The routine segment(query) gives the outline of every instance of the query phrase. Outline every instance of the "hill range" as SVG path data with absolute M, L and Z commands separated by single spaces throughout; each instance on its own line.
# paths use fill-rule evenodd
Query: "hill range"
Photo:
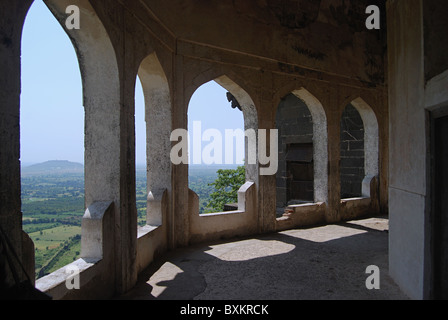
M 64 160 L 54 160 L 41 163 L 28 166 L 22 167 L 22 176 L 33 175 L 38 175 L 59 174 L 74 173 L 76 174 L 84 172 L 84 168 L 83 164 Z

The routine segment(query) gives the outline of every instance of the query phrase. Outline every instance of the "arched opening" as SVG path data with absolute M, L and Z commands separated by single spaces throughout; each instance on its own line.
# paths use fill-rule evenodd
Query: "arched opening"
M 365 176 L 365 163 L 364 128 L 364 124 L 358 111 L 350 103 L 344 110 L 341 117 L 341 131 L 340 138 L 341 142 L 340 153 L 340 172 L 341 194 L 341 199 L 354 198 L 362 196 L 362 182 Z
M 370 182 L 373 178 L 378 176 L 379 170 L 379 148 L 378 125 L 376 117 L 372 109 L 361 98 L 357 98 L 347 105 L 342 114 L 341 119 L 340 173 L 341 193 L 341 199 L 364 197 L 370 197 Z
M 163 225 L 163 213 L 161 209 L 160 202 L 164 192 L 171 189 L 171 161 L 170 157 L 171 145 L 170 137 L 172 129 L 171 117 L 171 101 L 169 85 L 163 69 L 155 53 L 152 53 L 143 60 L 138 71 L 138 77 L 140 80 L 143 96 L 143 100 L 138 104 L 136 99 L 136 117 L 141 126 L 137 127 L 139 135 L 137 153 L 138 158 L 137 162 L 143 162 L 146 170 L 146 224 L 154 227 Z
M 279 169 L 277 173 L 277 210 L 279 214 L 283 214 L 284 208 L 290 205 L 300 204 L 314 202 L 314 177 L 313 134 L 313 120 L 308 108 L 303 102 L 292 93 L 283 98 L 279 105 L 276 118 L 276 126 L 279 131 Z
M 84 111 L 82 97 L 82 81 L 77 56 L 69 38 L 47 7 L 42 1 L 35 1 L 28 12 L 22 34 L 22 68 L 21 81 L 22 85 L 20 122 L 21 130 L 22 192 L 23 229 L 33 240 L 35 248 L 35 270 L 36 278 L 40 278 L 79 258 L 81 249 L 81 222 L 85 207 L 84 168 Z
M 237 191 L 245 181 L 244 156 L 245 152 L 244 133 L 244 119 L 241 107 L 234 96 L 215 81 L 210 81 L 197 89 L 191 98 L 188 109 L 188 123 L 190 139 L 189 186 L 199 197 L 199 214 L 229 211 L 235 210 L 237 199 Z M 218 185 L 213 185 L 219 177 L 223 182 Z
M 142 226 L 146 225 L 147 201 L 147 197 L 148 193 L 147 188 L 147 181 L 146 148 L 147 143 L 145 113 L 145 101 L 142 84 L 140 79 L 137 75 L 135 93 L 135 133 L 136 175 L 136 194 L 137 222 L 138 226 Z
M 254 150 L 249 148 L 250 142 L 256 147 L 256 140 L 255 131 L 258 127 L 258 123 L 254 103 L 247 93 L 226 76 L 222 76 L 199 87 L 190 99 L 188 111 L 189 141 L 189 186 L 199 197 L 199 214 L 212 213 L 238 210 L 238 190 L 247 181 L 258 182 L 258 167 Z M 251 129 L 254 134 L 247 134 Z
M 280 103 L 276 115 L 276 127 L 279 131 L 279 169 L 277 173 L 277 185 L 276 189 L 277 195 L 277 215 L 282 215 L 287 206 L 318 202 L 326 202 L 328 195 L 328 175 L 327 122 L 323 107 L 313 95 L 305 89 L 301 88 L 284 97 Z
M 57 257 L 63 266 L 54 272 L 60 274 L 66 265 L 79 262 L 84 263 L 86 259 L 102 259 L 106 257 L 103 251 L 103 243 L 93 233 L 100 230 L 85 228 L 84 221 L 96 219 L 86 208 L 101 201 L 109 203 L 108 218 L 114 215 L 121 217 L 119 206 L 112 207 L 113 202 L 119 200 L 120 194 L 120 147 L 120 126 L 120 96 L 118 71 L 115 53 L 109 38 L 101 22 L 89 2 L 82 0 L 76 3 L 82 24 L 80 29 L 69 29 L 66 24 L 67 15 L 66 9 L 73 4 L 68 0 L 47 0 L 43 2 L 54 16 L 39 17 L 39 24 L 44 23 L 43 19 L 51 21 L 57 20 L 62 28 L 71 41 L 70 47 L 76 54 L 74 61 L 79 65 L 77 69 L 81 74 L 80 89 L 82 86 L 82 102 L 78 105 L 84 107 L 83 114 L 84 118 L 78 122 L 74 115 L 70 120 L 82 128 L 80 132 L 84 155 L 81 158 L 85 168 L 80 168 L 84 181 L 84 194 L 79 218 L 74 221 L 66 221 L 67 224 L 81 226 L 81 236 L 76 232 L 76 238 L 81 247 L 76 251 L 76 255 L 66 259 L 61 258 L 70 245 L 66 243 L 56 254 L 51 255 L 49 263 L 45 263 L 45 273 L 50 272 L 55 268 L 50 269 Z M 53 232 L 55 238 L 62 235 L 68 236 L 75 236 L 66 228 L 61 232 Z M 66 190 L 74 189 L 69 181 L 67 179 L 58 181 Z M 36 282 L 37 286 L 46 286 L 51 276 Z M 45 31 L 41 34 L 50 40 L 52 44 L 60 45 L 59 41 L 49 37 Z M 52 87 L 53 93 L 45 98 L 51 101 L 57 94 L 57 87 Z M 51 191 L 51 185 L 45 183 L 41 188 L 46 192 Z M 60 77 L 57 85 L 68 85 Z M 70 201 L 64 202 L 66 210 L 70 210 Z M 34 5 L 44 8 L 43 3 L 37 1 Z M 69 149 L 71 145 L 67 139 L 64 146 Z M 53 208 L 52 215 L 59 214 L 58 210 Z M 66 71 L 67 64 L 63 64 L 60 69 Z M 76 90 L 74 86 L 70 86 L 70 94 Z M 22 132 L 25 132 L 26 124 L 22 122 Z M 67 192 L 58 194 L 59 199 L 68 193 Z M 40 236 L 44 235 L 44 230 L 38 230 Z M 121 254 L 121 249 L 117 246 L 117 255 Z M 72 100 L 71 96 L 67 93 L 66 99 Z M 64 169 L 62 165 L 58 165 L 57 170 Z M 56 221 L 50 219 L 46 221 L 51 224 Z M 121 265 L 117 265 L 115 270 L 120 270 Z M 107 230 L 111 235 L 114 230 Z M 81 258 L 74 262 L 77 256 Z M 54 58 L 58 62 L 60 57 Z M 22 115 L 26 109 L 22 108 Z M 115 227 L 109 224 L 110 229 Z M 21 101 L 25 105 L 27 101 Z M 66 105 L 70 101 L 64 101 Z M 68 124 L 65 129 L 69 128 Z M 51 242 L 48 247 L 52 246 Z

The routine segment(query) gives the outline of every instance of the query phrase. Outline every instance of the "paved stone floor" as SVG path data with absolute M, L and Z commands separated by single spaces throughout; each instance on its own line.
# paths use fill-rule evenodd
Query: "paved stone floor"
M 167 253 L 142 274 L 136 287 L 120 299 L 151 300 L 337 300 L 402 300 L 407 298 L 388 275 L 388 222 L 386 218 L 379 217 L 307 229 L 300 229 L 226 242 L 195 246 Z M 370 290 L 366 289 L 366 280 L 370 274 L 366 274 L 366 268 L 371 265 L 379 266 L 380 275 L 380 290 Z

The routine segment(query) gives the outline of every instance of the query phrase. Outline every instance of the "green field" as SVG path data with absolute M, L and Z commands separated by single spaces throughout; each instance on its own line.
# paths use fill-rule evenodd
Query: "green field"
M 22 197 L 23 229 L 34 242 L 35 250 L 35 274 L 37 279 L 52 272 L 77 259 L 80 253 L 81 223 L 84 212 L 84 176 L 82 172 L 57 172 L 52 174 L 45 170 L 32 172 L 25 170 L 22 176 Z
M 35 244 L 35 248 L 38 250 L 52 249 L 58 247 L 67 240 L 67 238 L 73 237 L 81 234 L 81 227 L 75 226 L 71 226 L 61 225 L 52 228 L 48 228 L 37 232 L 29 233 L 29 235 Z
M 84 196 L 84 173 L 79 168 L 79 164 L 74 164 L 72 170 L 71 163 L 61 162 L 64 170 L 59 171 L 53 168 L 60 166 L 57 161 L 53 161 L 50 168 L 44 163 L 32 168 L 25 168 L 22 172 L 22 196 L 23 230 L 29 234 L 35 245 L 35 272 L 36 278 L 40 278 L 80 258 L 81 244 L 81 224 L 83 215 L 85 211 Z M 191 166 L 189 174 L 189 187 L 198 194 L 200 201 L 200 213 L 206 212 L 209 195 L 215 190 L 208 185 L 216 179 L 218 167 L 199 167 Z M 138 216 L 138 225 L 146 225 L 146 207 L 147 201 L 146 170 L 139 168 L 136 172 L 136 204 Z

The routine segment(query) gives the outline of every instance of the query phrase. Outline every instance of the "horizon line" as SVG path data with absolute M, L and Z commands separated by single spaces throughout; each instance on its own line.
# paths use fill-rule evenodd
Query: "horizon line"
M 63 159 L 65 160 L 54 159 L 53 160 L 37 161 L 20 161 L 21 167 L 26 167 L 45 163 L 50 162 L 67 162 L 84 165 L 84 162 L 75 161 L 69 160 Z M 242 166 L 245 164 L 234 163 L 230 164 L 226 163 L 220 164 L 209 164 L 211 165 L 200 163 L 202 164 L 189 164 L 189 167 L 220 167 L 225 166 L 223 167 L 238 166 Z M 141 163 L 136 163 L 136 167 L 145 167 L 147 163 L 143 163 L 139 162 Z

